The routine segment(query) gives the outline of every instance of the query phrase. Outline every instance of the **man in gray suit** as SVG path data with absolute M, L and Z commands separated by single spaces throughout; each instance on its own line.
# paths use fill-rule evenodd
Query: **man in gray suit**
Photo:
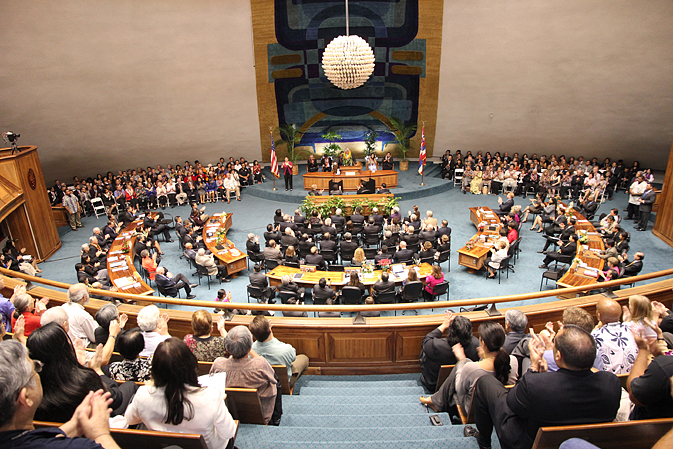
M 275 293 L 273 288 L 268 286 L 268 280 L 265 274 L 261 272 L 261 267 L 259 264 L 255 264 L 253 268 L 253 272 L 249 274 L 249 279 L 250 285 L 256 287 L 260 288 L 263 292 L 264 298 L 268 300 L 273 297 Z M 273 304 L 276 301 L 270 300 L 269 303 Z

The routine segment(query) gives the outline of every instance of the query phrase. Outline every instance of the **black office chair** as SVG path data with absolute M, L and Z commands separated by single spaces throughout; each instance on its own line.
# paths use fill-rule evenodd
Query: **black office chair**
M 209 291 L 210 289 L 211 276 L 216 276 L 217 278 L 217 275 L 211 275 L 208 273 L 208 269 L 205 267 L 201 265 L 197 264 L 194 265 L 196 265 L 199 283 L 200 286 L 201 282 L 201 278 L 206 276 L 207 280 L 208 287 Z
M 258 302 L 263 302 L 265 299 L 263 290 L 259 287 L 254 286 L 250 285 L 247 285 L 247 295 L 248 303 L 250 303 L 250 297 L 254 298 L 258 300 Z
M 511 255 L 501 261 L 498 270 L 497 268 L 498 274 L 498 282 L 500 285 L 501 279 L 501 275 L 502 271 L 506 271 L 506 276 L 508 279 L 508 275 L 509 271 L 515 272 L 511 264 L 509 263 L 512 257 Z
M 430 265 L 433 265 L 436 261 L 433 255 L 429 257 L 421 258 L 420 261 L 422 263 L 426 263 Z
M 451 251 L 447 250 L 440 253 L 439 258 L 436 263 L 441 266 L 441 265 L 444 261 L 448 262 L 448 272 L 450 272 L 450 259 Z
M 373 260 L 378 252 L 376 248 L 364 248 L 364 250 L 365 256 L 367 260 Z
M 162 295 L 166 297 L 180 298 L 180 290 L 177 290 L 177 294 L 175 295 L 168 295 L 162 287 L 157 284 L 156 286 L 160 297 Z
M 335 263 L 337 260 L 337 252 L 334 250 L 321 250 L 320 253 L 325 261 L 326 262 L 330 264 Z
M 359 287 L 351 286 L 344 286 L 341 291 L 341 295 L 342 299 L 344 305 L 357 305 L 362 304 L 362 296 L 361 291 Z
M 340 255 L 341 263 L 349 262 L 350 263 L 354 256 L 354 250 L 352 251 L 346 251 L 340 250 Z
M 399 298 L 399 303 L 405 303 L 418 302 L 421 297 L 423 289 L 423 282 L 419 281 L 414 281 L 406 283 L 400 293 Z M 406 313 L 403 309 L 403 315 Z M 417 310 L 414 311 L 418 314 Z
M 447 295 L 447 302 L 449 299 L 449 287 L 450 285 L 448 281 L 444 281 L 434 286 L 431 301 L 434 301 L 445 294 Z
M 279 291 L 278 294 L 282 304 L 287 304 L 289 299 L 293 298 L 296 300 L 298 299 L 298 295 L 296 292 L 288 291 Z
M 266 260 L 265 258 L 264 263 L 265 272 L 271 270 L 275 269 L 276 267 L 280 265 L 280 262 L 274 259 Z
M 392 292 L 390 293 L 379 294 L 373 297 L 376 304 L 395 304 L 396 296 L 396 292 Z
M 369 234 L 365 233 L 364 236 L 364 244 L 368 246 L 372 246 L 372 245 L 378 248 L 378 247 L 380 243 L 380 239 L 379 234 Z
M 540 291 L 542 291 L 542 284 L 544 280 L 546 286 L 548 284 L 548 280 L 552 280 L 556 282 L 564 275 L 568 268 L 568 264 L 564 264 L 561 268 L 557 269 L 549 269 L 545 271 L 542 275 L 540 286 Z
M 265 264 L 264 263 L 264 255 L 261 253 L 256 253 L 248 251 L 247 253 L 248 257 L 247 262 L 247 268 L 250 269 L 249 264 L 250 262 L 262 264 L 261 265 Z
M 295 268 L 298 269 L 300 268 L 300 264 L 297 262 L 285 262 L 283 265 L 287 267 Z

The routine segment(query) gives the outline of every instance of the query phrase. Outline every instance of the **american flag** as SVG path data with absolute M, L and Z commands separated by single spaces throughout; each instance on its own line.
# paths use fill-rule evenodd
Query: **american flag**
M 275 145 L 272 131 L 270 131 L 271 137 L 271 171 L 273 175 L 277 178 L 279 178 L 279 174 L 278 163 L 275 149 Z
M 420 148 L 419 161 L 419 166 L 418 170 L 419 174 L 423 174 L 424 166 L 426 162 L 426 151 L 425 144 L 424 127 L 423 125 L 422 132 L 422 139 Z

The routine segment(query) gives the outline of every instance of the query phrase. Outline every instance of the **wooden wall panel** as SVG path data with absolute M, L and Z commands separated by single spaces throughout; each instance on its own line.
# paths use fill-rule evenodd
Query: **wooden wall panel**
M 25 204 L 20 206 L 8 215 L 3 222 L 3 231 L 13 238 L 18 240 L 15 245 L 19 249 L 25 247 L 27 251 L 26 252 L 33 255 L 37 254 L 37 246 L 33 237 L 28 217 L 26 211 Z
M 669 156 L 668 163 L 662 190 L 657 199 L 659 206 L 656 217 L 653 233 L 671 246 L 673 246 L 673 143 Z
M 328 347 L 328 363 L 349 363 L 394 362 L 394 332 L 381 332 L 361 333 L 350 332 L 348 333 L 331 333 L 327 335 Z
M 422 341 L 429 331 L 425 329 L 419 330 L 398 331 L 395 336 L 396 340 L 396 361 L 418 361 Z
M 274 328 L 274 336 L 280 340 L 293 346 L 296 350 L 297 354 L 305 354 L 313 362 L 326 362 L 325 338 L 325 334 L 321 332 L 302 332 L 300 333 L 296 332 L 278 331 Z

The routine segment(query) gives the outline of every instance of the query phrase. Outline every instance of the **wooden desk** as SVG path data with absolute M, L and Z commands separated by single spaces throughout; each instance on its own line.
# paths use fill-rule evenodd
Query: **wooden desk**
M 332 172 L 314 172 L 303 174 L 304 186 L 305 190 L 311 190 L 313 184 L 316 184 L 318 190 L 329 190 L 329 181 L 334 181 L 338 182 L 343 180 L 343 191 L 357 191 L 360 187 L 360 181 L 363 179 L 367 180 L 370 178 L 375 179 L 376 187 L 380 188 L 382 183 L 386 183 L 388 188 L 392 188 L 397 186 L 397 172 L 393 170 L 380 170 L 375 172 L 365 171 L 360 171 L 347 167 L 342 167 L 341 174 L 336 175 Z
M 469 240 L 475 245 L 470 249 L 466 245 L 458 250 L 459 258 L 459 264 L 468 268 L 472 273 L 481 270 L 484 266 L 485 261 L 494 243 L 499 237 L 499 230 L 502 225 L 498 217 L 493 210 L 487 207 L 470 207 L 470 219 L 477 228 L 482 222 L 484 225 L 484 230 L 479 232 Z
M 141 276 L 136 270 L 133 262 L 134 256 L 134 246 L 136 239 L 134 232 L 137 226 L 142 224 L 142 219 L 137 219 L 122 230 L 118 236 L 112 243 L 108 251 L 107 264 L 108 276 L 111 283 L 118 288 L 120 292 L 144 295 L 153 295 L 154 291 L 148 284 L 143 281 Z M 129 245 L 129 252 L 125 254 L 122 251 L 122 246 L 126 240 Z
M 337 290 L 346 285 L 345 276 L 345 272 L 316 271 L 311 273 L 307 272 L 303 274 L 301 279 L 294 279 L 295 283 L 304 287 L 312 287 L 318 284 L 319 280 L 323 277 L 332 282 L 332 287 Z M 288 275 L 292 277 L 297 273 L 301 273 L 301 269 L 293 268 L 280 265 L 267 274 L 268 279 L 271 286 L 276 286 L 282 284 L 281 279 L 283 275 Z M 378 270 L 370 277 L 360 276 L 360 281 L 366 286 L 371 286 L 375 283 L 382 272 Z M 425 277 L 431 273 L 432 267 L 430 264 L 424 263 L 419 266 L 419 280 L 424 281 Z M 400 286 L 406 277 L 394 278 L 390 279 Z
M 606 261 L 596 256 L 596 251 L 603 251 L 605 248 L 603 240 L 592 224 L 583 216 L 573 209 L 572 214 L 577 220 L 575 227 L 577 231 L 587 231 L 589 240 L 587 244 L 588 249 L 584 250 L 583 245 L 578 241 L 577 259 L 586 264 L 588 267 L 602 270 Z M 598 283 L 598 278 L 585 274 L 585 268 L 579 267 L 579 262 L 573 262 L 568 271 L 556 282 L 557 286 L 564 287 L 571 287 L 588 286 Z M 563 298 L 564 296 L 558 295 Z
M 215 234 L 219 229 L 224 229 L 229 230 L 232 225 L 232 213 L 219 213 L 213 215 L 203 227 L 203 240 L 207 249 L 211 251 L 226 267 L 228 276 L 237 273 L 247 268 L 247 255 L 236 248 L 230 240 L 225 238 L 225 242 L 218 244 Z

